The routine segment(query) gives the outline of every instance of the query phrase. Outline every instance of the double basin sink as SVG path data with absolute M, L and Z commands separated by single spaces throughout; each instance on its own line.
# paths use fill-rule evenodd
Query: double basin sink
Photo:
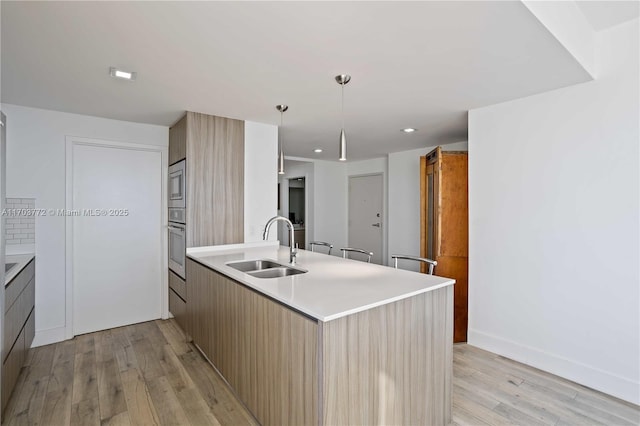
M 226 263 L 226 265 L 237 270 L 248 274 L 257 278 L 278 278 L 306 273 L 307 271 L 280 264 L 280 263 L 265 259 L 259 259 L 257 260 L 239 261 Z

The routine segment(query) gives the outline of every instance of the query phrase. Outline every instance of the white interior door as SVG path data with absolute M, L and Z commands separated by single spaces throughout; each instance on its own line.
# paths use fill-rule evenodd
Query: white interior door
M 382 221 L 383 207 L 383 178 L 381 174 L 376 175 L 349 177 L 349 207 L 348 239 L 350 247 L 358 248 L 373 252 L 372 263 L 382 264 L 383 240 Z
M 74 335 L 160 318 L 161 312 L 163 242 L 162 211 L 162 154 L 158 151 L 128 149 L 124 147 L 73 143 L 71 161 L 71 209 L 79 214 L 67 220 L 71 225 L 71 259 L 73 306 L 73 331 Z

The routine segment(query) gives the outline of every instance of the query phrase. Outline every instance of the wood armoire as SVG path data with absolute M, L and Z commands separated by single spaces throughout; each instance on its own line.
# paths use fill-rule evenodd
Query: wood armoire
M 437 260 L 436 275 L 455 279 L 454 294 L 454 342 L 467 342 L 468 304 L 468 153 L 456 151 L 447 152 L 438 147 L 421 159 L 420 168 L 421 226 L 421 257 Z

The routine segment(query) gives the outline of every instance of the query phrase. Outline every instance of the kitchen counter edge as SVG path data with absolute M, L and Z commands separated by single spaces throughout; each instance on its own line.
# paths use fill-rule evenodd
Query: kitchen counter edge
M 225 265 L 230 261 L 230 257 L 239 256 L 238 260 L 245 260 L 263 258 L 267 258 L 286 265 L 289 251 L 288 247 L 278 248 L 279 241 L 266 241 L 261 242 L 218 246 L 187 248 L 187 257 L 201 265 L 221 274 L 280 303 L 319 321 L 326 322 L 371 309 L 451 285 L 455 285 L 455 280 L 448 278 L 416 273 L 411 271 L 399 270 L 390 267 L 365 263 L 333 256 L 323 257 L 328 255 L 301 250 L 300 252 L 306 259 L 313 258 L 318 264 L 323 262 L 344 264 L 352 269 L 371 270 L 379 268 L 378 271 L 386 275 L 394 275 L 415 281 L 431 282 L 407 291 L 399 291 L 394 294 L 363 302 L 353 301 L 347 308 L 332 312 L 324 312 L 312 303 L 299 303 L 283 295 L 273 283 L 285 284 L 291 282 L 290 286 L 295 286 L 295 276 L 267 279 L 256 278 Z M 297 264 L 296 268 L 308 269 L 309 273 L 314 273 L 313 267 L 309 268 L 307 264 L 303 265 Z M 265 250 L 271 250 L 271 256 L 265 254 Z M 395 284 L 389 283 L 390 287 Z

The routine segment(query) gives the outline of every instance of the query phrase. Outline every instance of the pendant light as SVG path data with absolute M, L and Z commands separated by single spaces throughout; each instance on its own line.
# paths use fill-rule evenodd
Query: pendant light
M 336 82 L 342 86 L 342 126 L 340 135 L 339 158 L 340 161 L 347 161 L 346 155 L 347 145 L 346 135 L 344 129 L 344 86 L 351 80 L 351 76 L 346 74 L 342 74 L 335 77 Z
M 288 105 L 277 105 L 276 108 L 281 114 L 281 120 L 279 132 L 279 144 L 278 169 L 278 175 L 285 175 L 284 166 L 284 161 L 283 142 L 283 138 L 281 134 L 283 125 L 283 113 L 288 110 Z

